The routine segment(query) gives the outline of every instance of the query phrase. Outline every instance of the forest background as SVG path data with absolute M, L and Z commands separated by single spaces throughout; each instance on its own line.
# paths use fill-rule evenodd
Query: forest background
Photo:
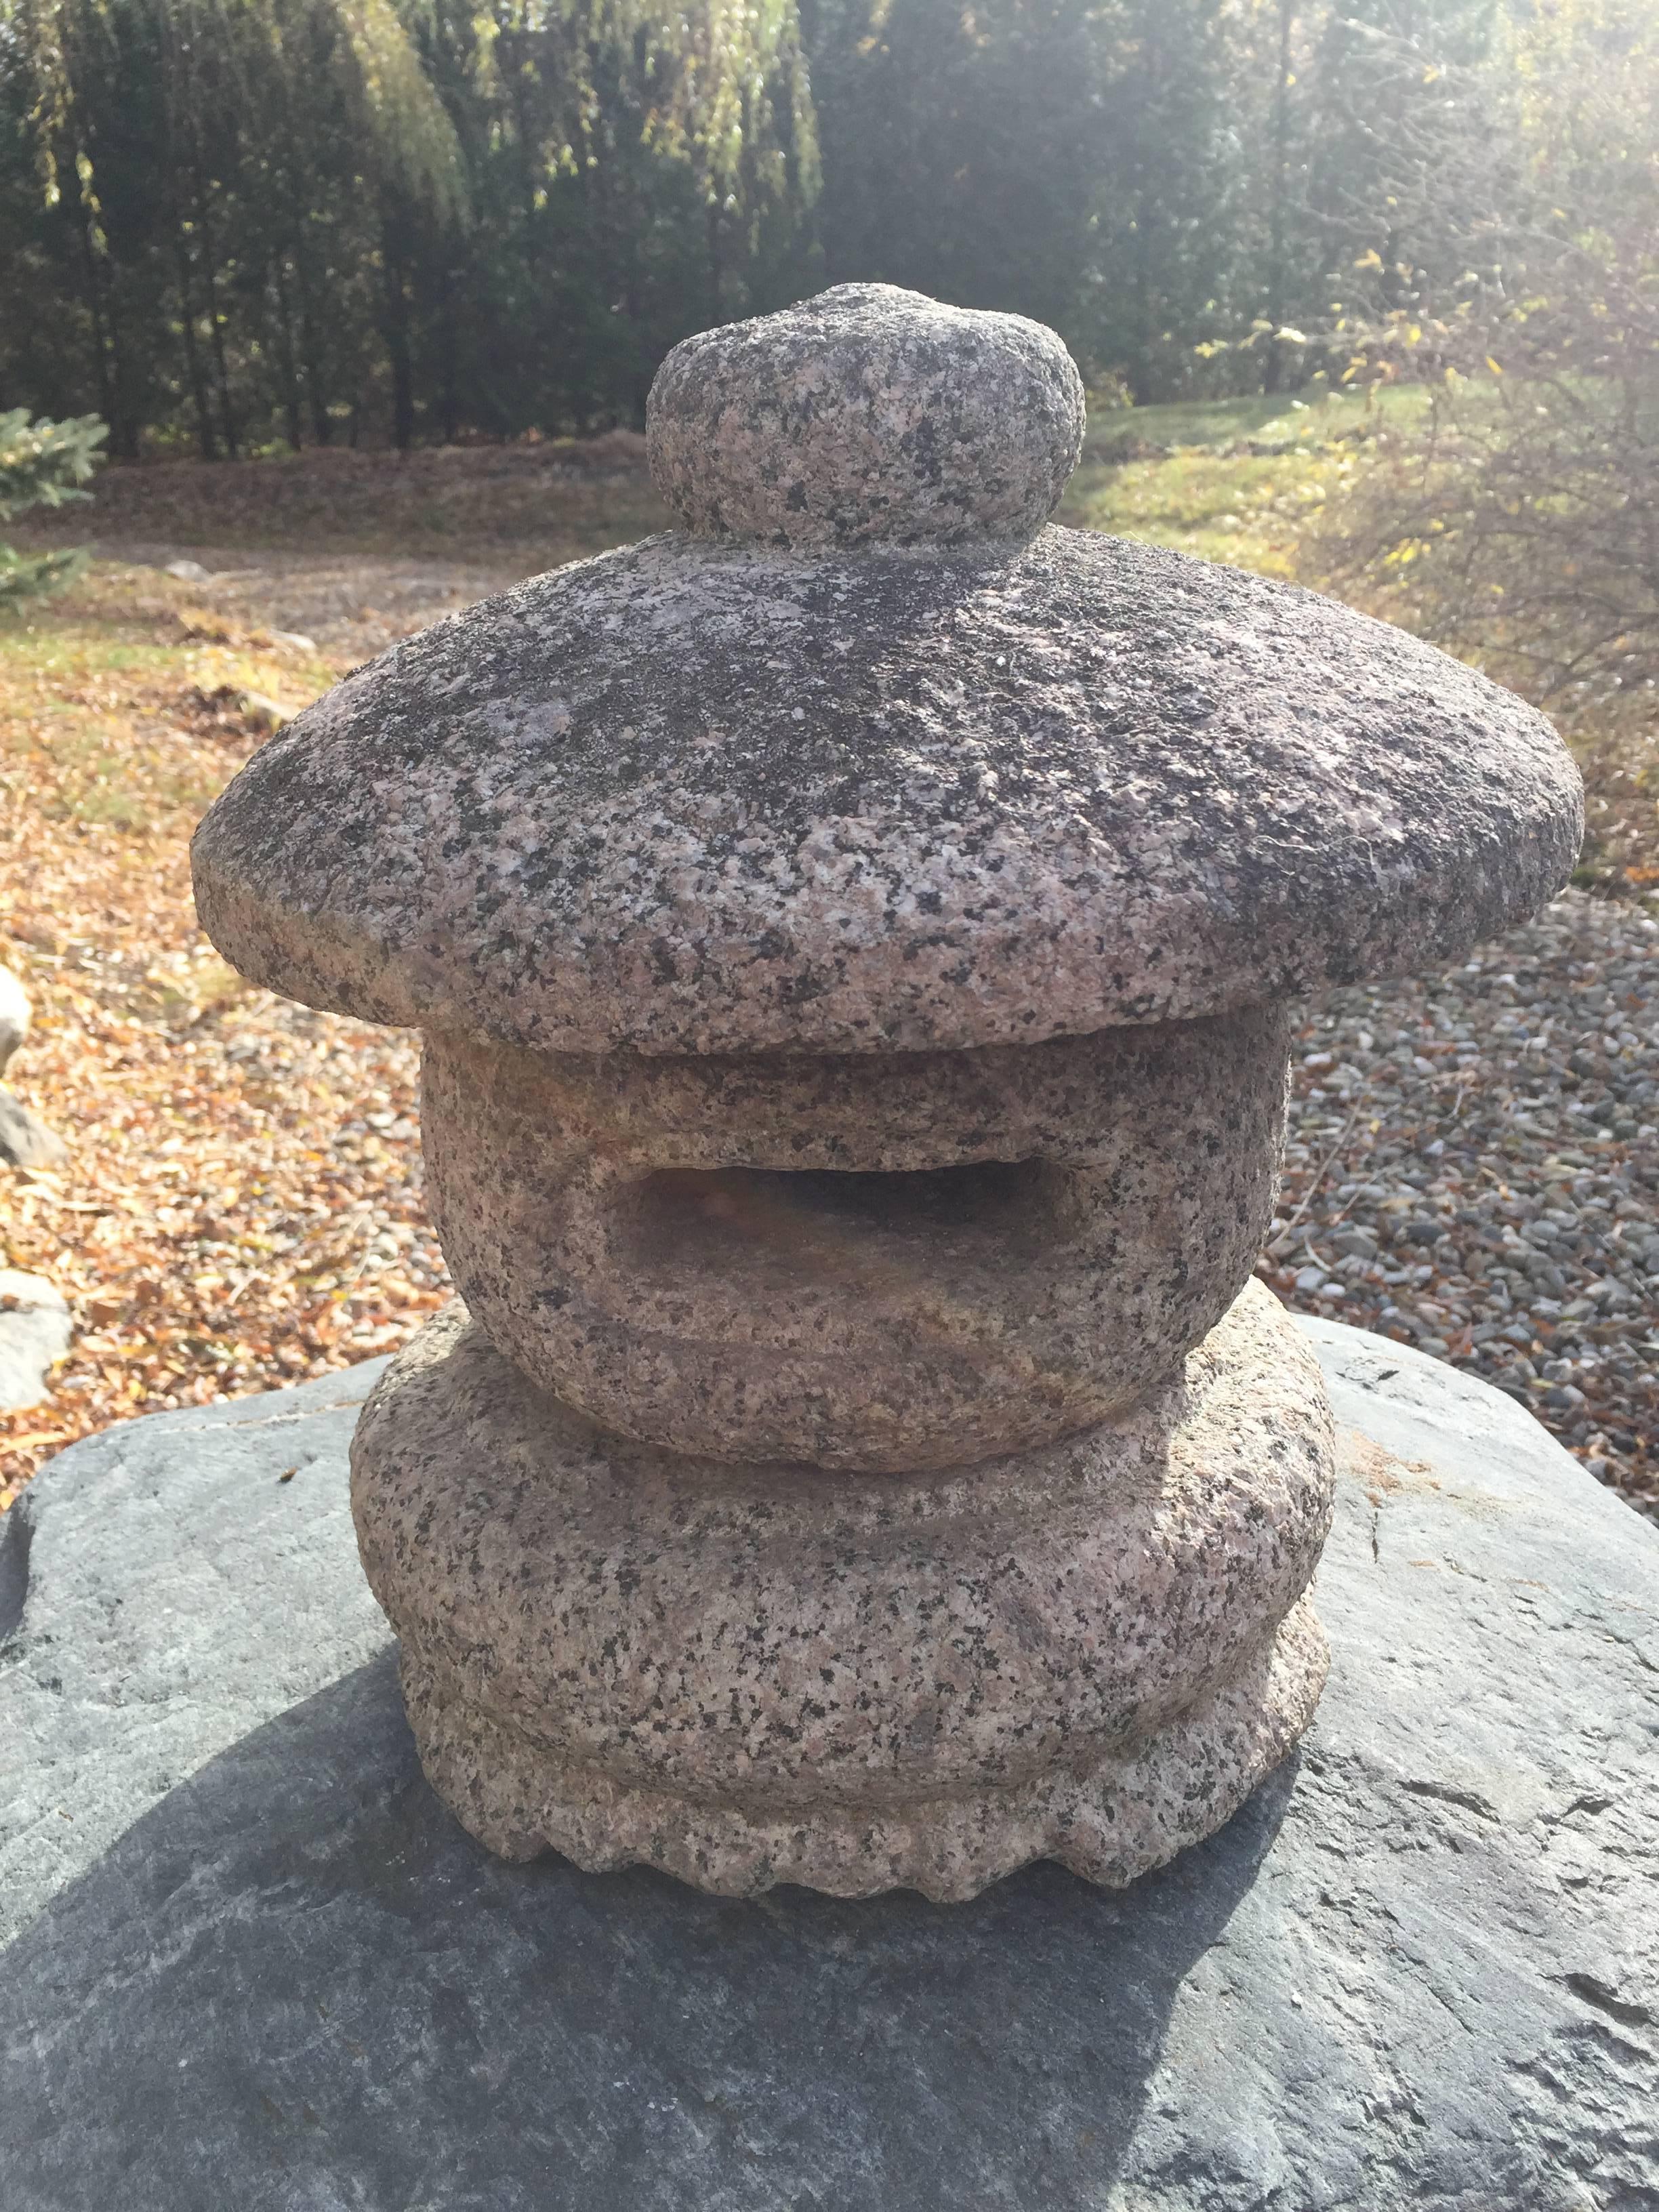
M 1628 315 L 1605 295 L 1615 276 L 1645 291 L 1655 233 L 1655 0 L 690 0 L 682 13 L 641 0 L 0 0 L 0 400 L 46 415 L 100 414 L 118 459 L 162 448 L 233 458 L 321 443 L 399 446 L 638 427 L 656 363 L 687 332 L 849 279 L 887 279 L 957 302 L 1030 313 L 1063 333 L 1099 403 L 1299 390 L 1312 378 L 1490 376 L 1513 365 L 1493 343 L 1583 347 L 1583 322 Z

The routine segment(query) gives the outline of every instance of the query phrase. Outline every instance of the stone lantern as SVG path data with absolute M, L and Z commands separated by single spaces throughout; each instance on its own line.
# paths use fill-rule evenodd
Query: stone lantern
M 1060 341 L 1038 325 L 869 285 L 691 339 L 668 357 L 650 398 L 650 461 L 680 529 L 537 579 L 396 647 L 266 744 L 207 815 L 194 845 L 198 909 L 214 942 L 249 977 L 307 1003 L 424 1031 L 423 1127 L 434 1219 L 461 1297 L 396 1360 L 362 1414 L 354 1449 L 354 1510 L 366 1572 L 400 1638 L 405 1703 L 431 1783 L 475 1836 L 511 1858 L 555 1847 L 591 1869 L 642 1860 L 720 1893 L 792 1881 L 852 1894 L 904 1884 L 952 1899 L 1039 1856 L 1120 1884 L 1218 1826 L 1309 1724 L 1327 1662 L 1309 1591 L 1331 1510 L 1333 1425 L 1312 1356 L 1251 1268 L 1273 1209 L 1291 998 L 1330 983 L 1450 958 L 1535 908 L 1565 878 L 1582 829 L 1579 779 L 1546 721 L 1434 649 L 1319 597 L 1139 544 L 1047 526 L 1082 443 L 1083 392 Z

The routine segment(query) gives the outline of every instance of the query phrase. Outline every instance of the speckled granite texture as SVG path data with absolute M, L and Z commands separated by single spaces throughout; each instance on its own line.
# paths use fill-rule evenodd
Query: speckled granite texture
M 651 472 L 662 495 L 693 532 L 802 545 L 1030 538 L 1048 519 L 1080 454 L 1085 416 L 1082 384 L 1066 348 L 1052 330 L 1018 316 L 957 309 L 885 284 L 845 284 L 775 315 L 711 329 L 685 340 L 667 356 L 651 388 L 646 427 Z
M 972 1053 L 781 1060 L 576 1059 L 428 1038 L 421 1116 L 434 1220 L 459 1291 L 499 1347 L 527 1375 L 611 1430 L 687 1453 L 888 1470 L 957 1464 L 1048 1441 L 1099 1420 L 1166 1376 L 1230 1307 L 1250 1272 L 1271 1214 L 1284 1109 L 1285 1026 L 1280 1009 L 1254 1009 L 1237 1016 Z
M 342 684 L 261 748 L 204 817 L 193 844 L 197 903 L 207 933 L 242 973 L 291 997 L 379 1019 L 567 1052 L 853 1052 L 996 1044 L 1203 1014 L 1455 956 L 1535 908 L 1566 877 L 1582 835 L 1582 784 L 1565 746 L 1534 710 L 1435 649 L 1313 594 L 1116 538 L 1050 528 L 1021 550 L 872 551 L 815 558 L 665 536 L 529 582 L 406 641 Z
M 368 1579 L 401 1636 L 410 1713 L 433 1783 L 476 1835 L 514 1858 L 554 1845 L 590 1867 L 647 1860 L 704 1887 L 743 1894 L 788 1879 L 849 1894 L 902 1884 L 959 1899 L 1031 1858 L 1052 1856 L 1099 1881 L 1125 1881 L 1222 1821 L 1306 1726 L 1325 1673 L 1324 1640 L 1302 1597 L 1328 1527 L 1334 1443 L 1318 1370 L 1272 1295 L 1253 1283 L 1200 1350 L 1131 1413 L 1060 1445 L 931 1477 L 861 1477 L 683 1459 L 620 1443 L 526 1385 L 458 1305 L 429 1325 L 395 1363 L 366 1407 L 353 1448 L 354 1511 Z

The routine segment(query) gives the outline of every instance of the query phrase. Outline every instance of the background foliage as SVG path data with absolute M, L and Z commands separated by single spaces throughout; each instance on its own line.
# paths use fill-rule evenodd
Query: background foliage
M 1061 330 L 1097 388 L 1146 401 L 1296 388 L 1387 320 L 1515 302 L 1516 276 L 1594 229 L 1607 194 L 1652 173 L 1651 120 L 1633 93 L 1622 153 L 1607 151 L 1605 113 L 1564 131 L 1564 84 L 1606 109 L 1652 9 L 1607 0 L 695 0 L 681 13 L 626 0 L 0 0 L 0 403 L 54 415 L 97 410 L 120 457 L 161 442 L 219 457 L 329 441 L 401 445 L 637 424 L 656 362 L 687 331 L 849 278 L 888 278 L 962 302 L 1027 311 Z
M 80 488 L 91 475 L 106 429 L 96 418 L 30 423 L 25 410 L 0 411 L 0 525 L 38 506 L 56 507 L 88 496 Z M 21 553 L 0 540 L 0 613 L 69 584 L 82 569 L 85 557 L 72 549 L 53 549 L 33 556 Z

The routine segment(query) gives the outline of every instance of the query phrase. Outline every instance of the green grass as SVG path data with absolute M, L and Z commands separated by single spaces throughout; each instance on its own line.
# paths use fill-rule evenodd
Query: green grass
M 1297 544 L 1314 514 L 1352 471 L 1378 422 L 1398 426 L 1425 409 L 1426 396 L 1419 389 L 1376 391 L 1367 396 L 1311 388 L 1306 393 L 1106 410 L 1091 418 L 1083 462 L 1071 483 L 1060 518 L 1065 524 L 1127 536 L 1277 577 L 1293 574 Z
M 47 607 L 32 607 L 29 620 L 0 620 L 0 661 L 19 674 L 39 676 L 58 675 L 84 683 L 118 676 L 144 677 L 166 671 L 176 656 L 175 644 L 112 636 L 104 625 L 76 619 L 72 614 L 57 617 Z
M 1423 387 L 1406 386 L 1340 389 L 1317 380 L 1298 393 L 1187 402 L 1122 409 L 1091 409 L 1085 459 L 1108 462 L 1130 456 L 1195 447 L 1223 450 L 1247 443 L 1281 447 L 1304 439 L 1361 434 L 1379 422 L 1399 426 L 1421 415 L 1428 402 Z

